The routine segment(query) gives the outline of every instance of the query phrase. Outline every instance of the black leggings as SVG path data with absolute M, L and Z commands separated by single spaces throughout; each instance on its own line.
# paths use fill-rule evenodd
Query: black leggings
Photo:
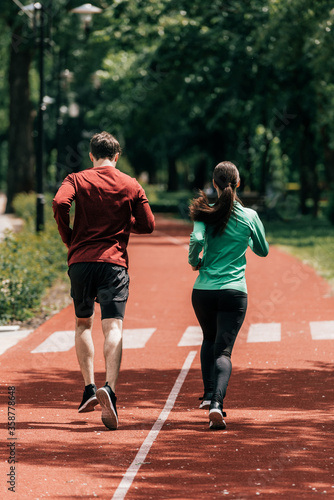
M 247 306 L 247 294 L 243 292 L 231 289 L 221 290 L 204 290 L 194 289 L 192 295 L 192 303 L 196 315 L 203 332 L 203 340 L 201 350 L 201 368 L 205 394 L 211 396 L 211 401 L 216 401 L 222 404 L 225 396 L 232 369 L 231 356 L 232 350 L 238 333 L 243 323 L 245 317 Z

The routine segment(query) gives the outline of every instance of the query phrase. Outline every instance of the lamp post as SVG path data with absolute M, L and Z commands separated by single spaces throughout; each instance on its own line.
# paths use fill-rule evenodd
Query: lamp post
M 39 55 L 38 66 L 40 81 L 38 112 L 37 125 L 38 133 L 37 137 L 36 160 L 36 190 L 37 194 L 36 213 L 36 231 L 38 232 L 44 229 L 44 205 L 45 203 L 43 185 L 43 165 L 44 143 L 44 112 L 45 108 L 44 99 L 45 88 L 44 73 L 44 48 L 45 42 L 44 35 L 44 24 L 45 22 L 44 9 L 42 4 L 38 2 L 22 7 L 22 10 L 33 18 L 33 22 L 39 31 Z
M 39 98 L 38 121 L 37 153 L 36 158 L 36 190 L 37 194 L 36 207 L 36 231 L 38 232 L 44 230 L 44 208 L 45 200 L 44 196 L 43 175 L 44 138 L 44 112 L 46 108 L 44 101 L 45 88 L 44 71 L 44 24 L 45 18 L 43 5 L 39 3 L 35 4 L 35 8 L 40 10 L 39 29 L 40 33 L 39 48 L 39 64 L 40 86 Z
M 83 23 L 84 29 L 86 33 L 87 34 L 89 30 L 89 26 L 91 22 L 93 13 L 94 14 L 101 13 L 102 11 L 103 10 L 89 3 L 87 3 L 75 8 L 70 10 L 71 13 L 75 13 L 80 15 Z
M 37 195 L 36 206 L 36 231 L 39 232 L 44 229 L 44 204 L 45 204 L 43 175 L 44 139 L 44 111 L 46 110 L 45 93 L 44 62 L 45 38 L 45 23 L 46 19 L 43 3 L 37 2 L 22 7 L 19 5 L 22 11 L 26 13 L 29 17 L 33 17 L 34 23 L 39 29 L 39 63 L 38 63 L 40 82 L 38 116 L 37 127 L 38 131 L 37 140 L 36 163 L 36 191 Z M 99 13 L 103 10 L 90 4 L 85 4 L 77 8 L 71 10 L 70 12 L 76 13 L 82 15 L 86 32 L 93 14 Z

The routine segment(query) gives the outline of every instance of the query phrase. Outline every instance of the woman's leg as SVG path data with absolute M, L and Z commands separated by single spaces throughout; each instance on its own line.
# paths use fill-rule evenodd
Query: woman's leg
M 214 386 L 214 341 L 208 340 L 203 339 L 200 353 L 201 367 L 202 377 L 204 388 L 204 394 L 208 397 L 213 394 Z
M 245 317 L 247 306 L 247 294 L 234 290 L 220 290 L 219 295 L 217 319 L 217 331 L 214 348 L 215 368 L 215 376 L 214 374 L 215 383 L 212 401 L 216 401 L 222 405 L 225 397 L 228 384 L 232 370 L 231 355 L 234 344 Z
M 214 387 L 214 368 L 215 364 L 214 349 L 216 334 L 216 324 L 217 326 L 216 310 L 214 306 L 214 299 L 215 291 L 207 290 L 200 290 L 194 289 L 192 295 L 192 304 L 197 318 L 203 332 L 203 340 L 200 353 L 202 376 L 204 387 L 204 393 L 212 395 Z

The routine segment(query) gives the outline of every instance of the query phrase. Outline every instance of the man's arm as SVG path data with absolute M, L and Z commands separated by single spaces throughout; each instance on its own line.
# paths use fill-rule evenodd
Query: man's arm
M 153 232 L 155 226 L 155 222 L 153 214 L 149 205 L 149 203 L 143 188 L 140 186 L 138 197 L 135 202 L 133 210 L 133 216 L 131 222 L 131 232 L 138 234 L 148 234 Z
M 58 226 L 58 230 L 64 244 L 69 247 L 71 242 L 72 230 L 70 227 L 70 217 L 69 215 L 72 203 L 75 197 L 75 189 L 73 180 L 69 175 L 63 182 L 55 196 L 53 200 L 52 209 L 53 207 L 54 217 Z

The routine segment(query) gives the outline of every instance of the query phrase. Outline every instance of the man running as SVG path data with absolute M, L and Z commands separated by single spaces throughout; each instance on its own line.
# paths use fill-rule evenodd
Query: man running
M 74 303 L 76 320 L 75 331 L 75 344 L 77 357 L 85 385 L 82 401 L 78 409 L 79 413 L 92 411 L 99 402 L 102 409 L 102 421 L 108 429 L 117 429 L 118 423 L 115 389 L 120 367 L 122 352 L 122 328 L 129 287 L 127 244 L 131 232 L 142 234 L 153 232 L 155 224 L 154 218 L 144 191 L 136 180 L 118 170 L 116 164 L 121 153 L 121 148 L 117 140 L 106 131 L 93 135 L 90 144 L 90 158 L 93 164 L 92 168 L 68 175 L 63 182 L 53 201 L 53 211 L 60 235 L 68 250 L 69 275 L 71 283 L 71 294 Z M 95 301 L 100 303 L 102 328 L 104 336 L 104 351 L 106 375 L 106 384 L 97 390 L 94 379 L 94 345 L 92 339 L 92 331 Z M 75 217 L 72 229 L 70 223 L 70 210 L 75 200 Z

